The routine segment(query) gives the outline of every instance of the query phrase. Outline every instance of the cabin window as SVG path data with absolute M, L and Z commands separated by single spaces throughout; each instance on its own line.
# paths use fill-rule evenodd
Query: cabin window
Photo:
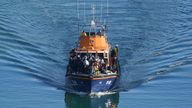
M 89 32 L 86 32 L 86 35 L 89 36 Z
M 108 57 L 108 53 L 104 53 L 105 57 Z
M 90 32 L 90 36 L 95 36 L 95 32 Z
M 86 53 L 80 53 L 80 56 L 83 57 L 88 54 Z
M 98 53 L 98 57 L 104 58 L 104 57 L 103 53 Z
M 95 57 L 96 55 L 96 53 L 90 53 Z

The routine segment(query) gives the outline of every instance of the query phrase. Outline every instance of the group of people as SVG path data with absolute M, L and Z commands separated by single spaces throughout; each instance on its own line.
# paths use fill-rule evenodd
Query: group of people
M 118 68 L 117 63 L 118 65 L 117 61 L 118 51 L 117 45 L 114 49 L 112 49 L 110 56 L 110 62 L 109 64 L 107 59 L 106 58 L 105 60 L 103 56 L 96 56 L 93 54 L 89 54 L 77 53 L 76 54 L 75 49 L 72 49 L 70 53 L 70 57 L 69 62 L 68 69 L 70 73 L 75 73 L 90 74 L 99 75 L 101 73 L 105 74 L 108 71 L 106 70 L 110 71 L 115 72 L 119 69 L 116 68 Z
M 91 74 L 95 74 L 97 75 L 101 73 L 105 73 L 106 68 L 106 64 L 107 64 L 105 60 L 103 59 L 105 58 L 99 57 L 95 57 L 95 56 L 91 54 L 85 55 L 76 54 L 76 53 L 72 51 L 70 54 L 69 67 L 71 72 L 74 73 L 78 73 Z

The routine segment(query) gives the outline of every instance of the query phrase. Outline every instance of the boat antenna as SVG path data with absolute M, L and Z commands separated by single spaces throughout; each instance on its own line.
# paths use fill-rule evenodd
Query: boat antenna
M 107 19 L 109 15 L 109 8 L 108 10 L 109 6 L 108 0 L 107 1 Z
M 107 15 L 105 20 L 104 21 L 104 26 L 105 32 L 106 34 L 108 27 L 107 29 L 108 22 L 109 10 L 109 4 L 108 0 L 105 2 L 107 2 L 106 6 L 107 4 Z
M 85 0 L 83 1 L 84 3 L 83 2 L 84 8 L 84 13 L 83 11 L 84 17 L 84 22 L 86 25 L 86 21 L 85 8 Z
M 80 19 L 79 12 L 79 0 L 77 0 L 77 5 L 76 3 L 77 7 L 77 16 L 78 28 L 78 35 L 79 33 L 79 17 Z
M 95 5 L 90 6 L 92 7 L 92 11 L 93 19 L 91 21 L 91 30 L 95 30 L 93 31 L 96 32 L 96 28 L 95 15 L 96 10 Z
M 102 5 L 102 0 L 101 1 L 101 12 L 100 19 L 100 23 L 102 23 L 102 13 L 103 15 L 102 11 L 103 7 L 102 8 L 103 3 Z
M 78 31 L 77 31 L 78 33 L 77 34 L 79 34 L 80 33 L 80 24 L 79 21 L 80 21 L 80 15 L 79 15 L 79 0 L 76 1 L 76 12 L 77 12 L 77 25 L 78 25 Z M 78 43 L 80 43 L 78 42 L 80 40 L 80 35 L 76 43 L 76 47 L 78 47 L 79 45 Z M 78 35 L 77 35 L 78 36 Z
M 95 5 L 92 5 L 92 11 L 93 19 L 91 20 L 95 20 L 95 11 L 96 13 Z

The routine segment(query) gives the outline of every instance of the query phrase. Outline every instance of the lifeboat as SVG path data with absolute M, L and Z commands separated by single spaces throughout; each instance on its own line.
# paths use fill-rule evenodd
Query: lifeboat
M 105 92 L 111 92 L 115 91 L 118 85 L 120 76 L 120 67 L 118 57 L 118 46 L 111 47 L 111 46 L 108 42 L 106 32 L 107 32 L 106 25 L 100 25 L 96 24 L 96 22 L 94 18 L 89 26 L 88 24 L 88 30 L 83 30 L 80 33 L 79 39 L 77 47 L 74 48 L 70 51 L 69 56 L 69 62 L 67 66 L 66 79 L 66 85 L 68 92 L 82 92 L 86 93 Z

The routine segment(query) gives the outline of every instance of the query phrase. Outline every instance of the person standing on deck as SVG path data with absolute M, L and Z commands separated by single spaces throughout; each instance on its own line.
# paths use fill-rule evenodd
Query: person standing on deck
M 88 60 L 87 56 L 85 56 L 84 63 L 84 69 L 86 73 L 88 73 L 88 69 L 90 64 Z
M 112 59 L 111 63 L 113 64 L 111 64 L 114 71 L 116 71 L 117 67 L 117 63 L 118 51 L 118 45 L 116 45 L 111 52 L 111 55 L 112 58 L 111 61 Z

